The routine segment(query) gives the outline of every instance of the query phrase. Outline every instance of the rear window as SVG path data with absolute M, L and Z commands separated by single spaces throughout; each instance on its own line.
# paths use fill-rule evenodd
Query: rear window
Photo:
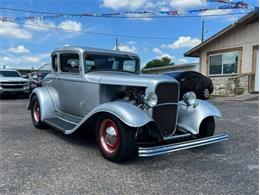
M 21 75 L 16 71 L 0 71 L 0 77 L 21 77 Z

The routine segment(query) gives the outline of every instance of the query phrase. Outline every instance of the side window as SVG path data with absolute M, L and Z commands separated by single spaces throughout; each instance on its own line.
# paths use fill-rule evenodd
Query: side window
M 54 72 L 57 72 L 58 70 L 58 61 L 57 54 L 56 54 L 52 56 L 52 68 Z
M 136 61 L 132 60 L 125 60 L 123 64 L 123 69 L 124 71 L 135 72 L 136 70 Z
M 79 72 L 80 63 L 79 62 L 79 55 L 74 53 L 67 53 L 63 54 L 60 54 L 60 67 L 62 72 L 78 74 Z

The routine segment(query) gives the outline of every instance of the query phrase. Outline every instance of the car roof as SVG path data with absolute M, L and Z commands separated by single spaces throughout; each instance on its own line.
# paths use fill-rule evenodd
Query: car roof
M 102 53 L 115 54 L 124 55 L 128 55 L 135 56 L 139 58 L 138 55 L 132 52 L 119 51 L 107 49 L 103 49 L 87 47 L 75 46 L 67 46 L 59 48 L 58 48 L 53 51 L 53 53 L 56 52 L 69 51 L 73 51 L 82 53 L 85 52 Z

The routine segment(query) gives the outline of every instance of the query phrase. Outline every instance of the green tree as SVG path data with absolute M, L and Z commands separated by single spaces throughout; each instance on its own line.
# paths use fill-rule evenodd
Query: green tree
M 172 64 L 171 59 L 167 57 L 164 57 L 160 59 L 155 59 L 148 62 L 145 66 L 145 68 L 151 68 L 158 67 L 167 66 Z

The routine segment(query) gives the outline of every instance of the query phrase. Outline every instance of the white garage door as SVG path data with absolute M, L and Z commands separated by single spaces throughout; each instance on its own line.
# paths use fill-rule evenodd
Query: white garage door
M 256 53 L 256 67 L 255 82 L 255 91 L 257 91 L 258 93 L 259 89 L 259 51 L 257 48 Z

